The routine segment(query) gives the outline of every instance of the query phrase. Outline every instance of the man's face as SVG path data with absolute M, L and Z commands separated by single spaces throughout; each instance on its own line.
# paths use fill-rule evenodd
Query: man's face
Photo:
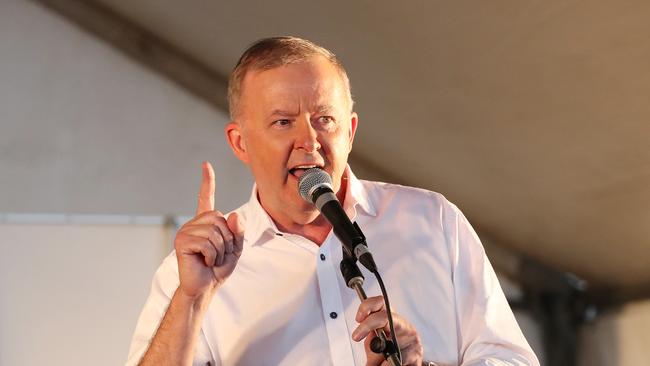
M 226 128 L 227 135 L 235 154 L 250 167 L 256 181 L 262 206 L 277 220 L 280 214 L 298 224 L 305 224 L 314 220 L 318 214 L 314 207 L 303 200 L 298 193 L 297 185 L 299 176 L 304 172 L 304 168 L 316 166 L 322 168 L 332 176 L 335 192 L 339 191 L 357 124 L 357 116 L 352 112 L 345 85 L 337 69 L 325 58 L 318 56 L 301 63 L 282 66 L 274 69 L 248 72 L 243 81 L 237 120 Z

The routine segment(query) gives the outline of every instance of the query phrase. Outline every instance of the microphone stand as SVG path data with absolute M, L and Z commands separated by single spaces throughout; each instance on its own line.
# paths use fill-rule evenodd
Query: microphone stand
M 363 288 L 364 277 L 356 263 L 356 259 L 343 250 L 343 258 L 340 263 L 340 270 L 348 287 L 354 290 L 361 301 L 362 301 L 368 298 Z M 371 342 L 370 347 L 373 352 L 383 355 L 388 362 L 390 366 L 400 366 L 402 365 L 397 354 L 394 344 L 386 335 L 383 329 L 374 330 L 376 337 Z

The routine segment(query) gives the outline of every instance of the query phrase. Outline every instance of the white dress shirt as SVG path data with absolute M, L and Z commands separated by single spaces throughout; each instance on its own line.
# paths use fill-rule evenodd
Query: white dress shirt
M 348 187 L 344 203 L 345 212 L 362 228 L 386 286 L 392 309 L 415 326 L 423 344 L 425 358 L 440 365 L 540 365 L 519 329 L 477 235 L 461 212 L 438 193 L 397 185 L 357 180 L 348 167 L 346 174 Z M 321 246 L 301 236 L 281 232 L 260 205 L 254 188 L 249 202 L 237 209 L 245 229 L 243 253 L 233 274 L 217 291 L 203 321 L 193 365 L 365 365 L 366 357 L 362 341 L 357 343 L 350 338 L 357 325 L 355 318 L 359 303 L 356 293 L 345 285 L 339 270 L 342 255 L 341 244 L 331 231 Z M 147 348 L 179 283 L 176 254 L 171 252 L 154 275 L 151 292 L 138 321 L 126 365 L 136 365 Z M 366 280 L 364 286 L 368 296 L 381 295 L 380 289 L 373 275 L 362 269 Z

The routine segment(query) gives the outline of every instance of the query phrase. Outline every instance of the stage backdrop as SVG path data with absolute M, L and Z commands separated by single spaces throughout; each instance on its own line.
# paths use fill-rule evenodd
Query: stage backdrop
M 83 216 L 0 216 L 6 222 L 0 225 L 0 353 L 0 365 L 82 365 L 111 366 L 124 364 L 134 327 L 149 290 L 152 275 L 164 256 L 170 252 L 170 230 L 157 217 Z

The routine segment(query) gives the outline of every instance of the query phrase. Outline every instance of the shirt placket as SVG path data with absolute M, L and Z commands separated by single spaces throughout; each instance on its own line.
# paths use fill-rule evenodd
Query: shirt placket
M 338 247 L 332 243 L 332 235 L 330 235 L 319 249 L 316 268 L 323 313 L 328 338 L 331 357 L 333 365 L 354 365 L 354 359 L 349 332 L 345 318 L 345 313 L 338 283 L 338 264 L 333 262 L 333 256 L 331 252 L 332 247 Z

